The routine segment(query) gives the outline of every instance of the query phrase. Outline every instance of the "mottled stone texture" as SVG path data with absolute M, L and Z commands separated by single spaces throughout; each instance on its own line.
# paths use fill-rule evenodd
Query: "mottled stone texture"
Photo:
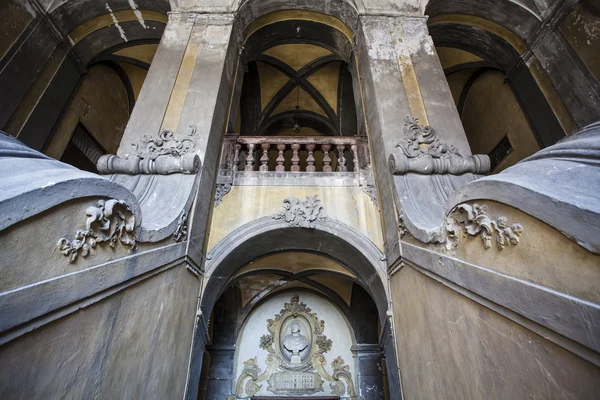
M 391 278 L 396 332 L 404 394 L 407 399 L 423 398 L 432 399 L 518 399 L 529 398 L 552 399 L 579 399 L 594 398 L 600 389 L 600 369 L 517 324 L 461 295 L 410 267 L 405 267 Z
M 124 399 L 151 398 L 155 399 L 182 398 L 185 388 L 197 294 L 199 290 L 199 281 L 185 270 L 185 266 L 178 266 L 116 294 L 96 304 L 54 323 L 47 325 L 5 345 L 0 350 L 0 397 L 7 399 L 55 398 L 81 398 Z

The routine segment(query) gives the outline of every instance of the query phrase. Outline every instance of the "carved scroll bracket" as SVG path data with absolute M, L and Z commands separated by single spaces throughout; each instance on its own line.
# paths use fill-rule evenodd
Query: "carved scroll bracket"
M 403 175 L 409 173 L 414 173 L 426 175 L 441 174 L 461 175 L 466 173 L 483 174 L 490 170 L 490 158 L 486 155 L 474 155 L 464 158 L 455 147 L 440 140 L 432 127 L 428 126 L 422 126 L 418 124 L 418 119 L 406 116 L 404 130 L 405 140 L 395 145 L 401 150 L 392 153 L 389 158 L 389 165 L 391 172 L 395 175 Z
M 225 196 L 226 195 L 231 191 L 232 185 L 229 183 L 219 183 L 216 185 L 215 196 L 214 201 L 215 199 L 214 207 L 216 208 L 221 202 Z
M 86 229 L 77 231 L 73 240 L 62 238 L 58 241 L 57 246 L 63 254 L 65 256 L 69 257 L 69 262 L 75 262 L 79 254 L 84 258 L 88 256 L 93 248 L 102 243 L 108 243 L 111 248 L 114 248 L 118 242 L 127 247 L 132 249 L 136 246 L 135 233 L 135 218 L 129 206 L 123 201 L 111 199 L 109 200 L 99 200 L 96 206 L 89 207 L 86 211 L 87 218 L 86 223 Z
M 503 250 L 506 246 L 519 244 L 520 238 L 523 231 L 523 226 L 519 223 L 514 223 L 509 226 L 506 217 L 492 217 L 488 215 L 488 207 L 484 205 L 472 204 L 474 205 L 464 204 L 455 207 L 450 213 L 446 221 L 446 231 L 447 235 L 446 246 L 449 250 L 458 246 L 463 236 L 467 235 L 473 237 L 479 235 L 481 238 L 485 249 L 491 248 L 493 235 L 496 237 L 496 243 L 499 249 Z
M 323 206 L 321 200 L 318 199 L 317 195 L 312 196 L 307 196 L 305 201 L 301 201 L 295 197 L 289 197 L 284 200 L 284 210 L 273 216 L 273 219 L 278 220 L 282 220 L 292 226 L 305 228 L 314 229 L 316 221 L 323 221 L 327 218 L 323 211 Z
M 187 221 L 188 219 L 188 215 L 186 211 L 183 211 L 179 219 L 178 224 L 175 231 L 174 230 L 173 239 L 176 243 L 177 242 L 185 241 L 187 239 L 188 229 Z
M 172 131 L 166 130 L 161 131 L 156 138 L 148 138 L 145 134 L 138 143 L 134 143 L 135 154 L 122 158 L 116 155 L 102 155 L 97 162 L 97 169 L 102 174 L 127 174 L 131 175 L 144 174 L 153 174 L 166 175 L 176 173 L 197 173 L 201 167 L 201 162 L 199 156 L 195 154 L 197 130 L 195 126 L 191 125 L 190 130 L 183 139 L 177 139 Z

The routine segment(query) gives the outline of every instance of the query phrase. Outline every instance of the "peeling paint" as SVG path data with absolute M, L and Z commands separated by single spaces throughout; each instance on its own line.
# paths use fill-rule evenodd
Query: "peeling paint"
M 130 6 L 138 20 L 140 24 L 144 29 L 148 29 L 147 25 L 146 25 L 141 12 L 139 10 L 137 5 L 134 0 L 128 0 L 128 2 Z
M 126 42 L 128 42 L 128 40 L 123 29 L 120 25 L 111 8 L 106 2 L 105 6 L 111 17 L 113 21 L 115 26 L 118 30 L 122 39 Z

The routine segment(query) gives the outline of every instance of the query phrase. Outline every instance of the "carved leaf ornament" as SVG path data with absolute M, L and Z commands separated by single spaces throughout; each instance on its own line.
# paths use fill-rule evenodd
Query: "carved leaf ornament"
M 86 211 L 86 229 L 76 231 L 75 238 L 71 241 L 63 237 L 58 241 L 57 246 L 64 256 L 69 257 L 69 262 L 75 262 L 79 254 L 85 258 L 90 254 L 91 249 L 95 247 L 99 243 L 108 243 L 111 248 L 114 248 L 118 242 L 130 248 L 134 248 L 136 243 L 135 236 L 135 218 L 129 206 L 123 201 L 112 199 L 108 200 L 99 200 L 96 206 L 89 207 Z
M 509 226 L 506 217 L 492 217 L 487 214 L 488 207 L 484 205 L 472 204 L 474 205 L 463 204 L 454 208 L 448 217 L 446 222 L 447 240 L 446 247 L 450 249 L 458 246 L 463 235 L 463 233 L 469 236 L 480 236 L 485 249 L 491 248 L 493 236 L 495 236 L 497 247 L 501 250 L 510 245 L 518 245 L 524 227 L 519 223 L 514 223 Z
M 315 221 L 324 221 L 326 217 L 323 211 L 323 206 L 321 201 L 316 194 L 315 196 L 307 196 L 305 201 L 301 201 L 295 197 L 289 197 L 284 200 L 284 210 L 273 216 L 273 219 L 278 220 L 282 220 L 292 226 L 297 227 L 313 229 L 316 228 Z

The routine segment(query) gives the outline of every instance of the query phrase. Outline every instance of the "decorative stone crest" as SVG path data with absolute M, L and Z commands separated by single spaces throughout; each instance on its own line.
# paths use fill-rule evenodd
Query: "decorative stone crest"
M 395 175 L 403 175 L 410 172 L 427 175 L 436 174 L 445 174 L 460 175 L 469 172 L 479 174 L 487 173 L 490 168 L 490 158 L 486 155 L 474 155 L 464 158 L 455 147 L 440 140 L 432 127 L 418 125 L 418 119 L 408 116 L 405 120 L 404 132 L 405 140 L 395 145 L 401 150 L 391 154 L 389 160 L 390 171 Z
M 236 398 L 245 398 L 253 396 L 261 390 L 264 380 L 268 383 L 267 391 L 279 396 L 296 395 L 307 395 L 324 392 L 323 383 L 328 381 L 333 395 L 356 397 L 350 369 L 341 357 L 337 357 L 331 364 L 333 373 L 329 374 L 325 369 L 326 361 L 324 354 L 330 351 L 333 343 L 324 333 L 325 324 L 312 310 L 299 300 L 299 296 L 293 296 L 290 302 L 284 304 L 284 308 L 272 319 L 267 320 L 268 335 L 264 335 L 260 338 L 259 347 L 269 353 L 266 360 L 267 369 L 264 373 L 259 366 L 256 357 L 247 360 L 236 384 Z
M 187 223 L 188 215 L 186 211 L 183 211 L 179 219 L 178 224 L 175 231 L 173 235 L 173 239 L 175 242 L 179 242 L 184 241 L 187 239 L 188 228 Z
M 225 195 L 229 193 L 231 191 L 232 185 L 229 183 L 221 183 L 223 184 L 218 184 L 216 185 L 215 198 L 214 197 L 215 202 L 214 207 L 216 208 L 221 202 Z
M 524 227 L 519 223 L 514 223 L 508 226 L 507 217 L 492 217 L 487 214 L 488 207 L 484 205 L 472 204 L 474 205 L 463 204 L 455 207 L 450 213 L 447 219 L 446 224 L 447 237 L 446 246 L 449 249 L 457 247 L 464 235 L 473 236 L 480 235 L 485 249 L 491 248 L 492 244 L 492 238 L 495 234 L 497 247 L 502 250 L 509 245 L 518 245 Z
M 284 200 L 284 210 L 273 216 L 273 219 L 278 220 L 282 220 L 294 227 L 314 229 L 316 221 L 323 221 L 327 218 L 323 212 L 323 206 L 321 201 L 315 196 L 307 196 L 305 201 L 301 201 L 295 197 L 289 197 Z
M 90 253 L 91 249 L 96 247 L 98 243 L 108 243 L 111 248 L 114 248 L 118 242 L 133 249 L 136 243 L 135 236 L 135 218 L 129 206 L 123 201 L 111 199 L 109 200 L 99 200 L 97 206 L 89 207 L 86 211 L 87 218 L 86 223 L 86 229 L 76 231 L 75 238 L 71 241 L 63 237 L 58 241 L 57 246 L 63 254 L 69 258 L 69 262 L 74 262 L 80 253 L 85 259 Z
M 102 155 L 97 164 L 98 171 L 103 174 L 121 173 L 126 174 L 158 174 L 187 173 L 195 173 L 199 171 L 201 164 L 199 157 L 195 154 L 197 129 L 194 125 L 190 125 L 190 130 L 183 139 L 177 139 L 171 130 L 162 130 L 157 137 L 150 138 L 145 135 L 136 143 L 131 144 L 135 149 L 135 154 L 122 158 L 115 155 Z

